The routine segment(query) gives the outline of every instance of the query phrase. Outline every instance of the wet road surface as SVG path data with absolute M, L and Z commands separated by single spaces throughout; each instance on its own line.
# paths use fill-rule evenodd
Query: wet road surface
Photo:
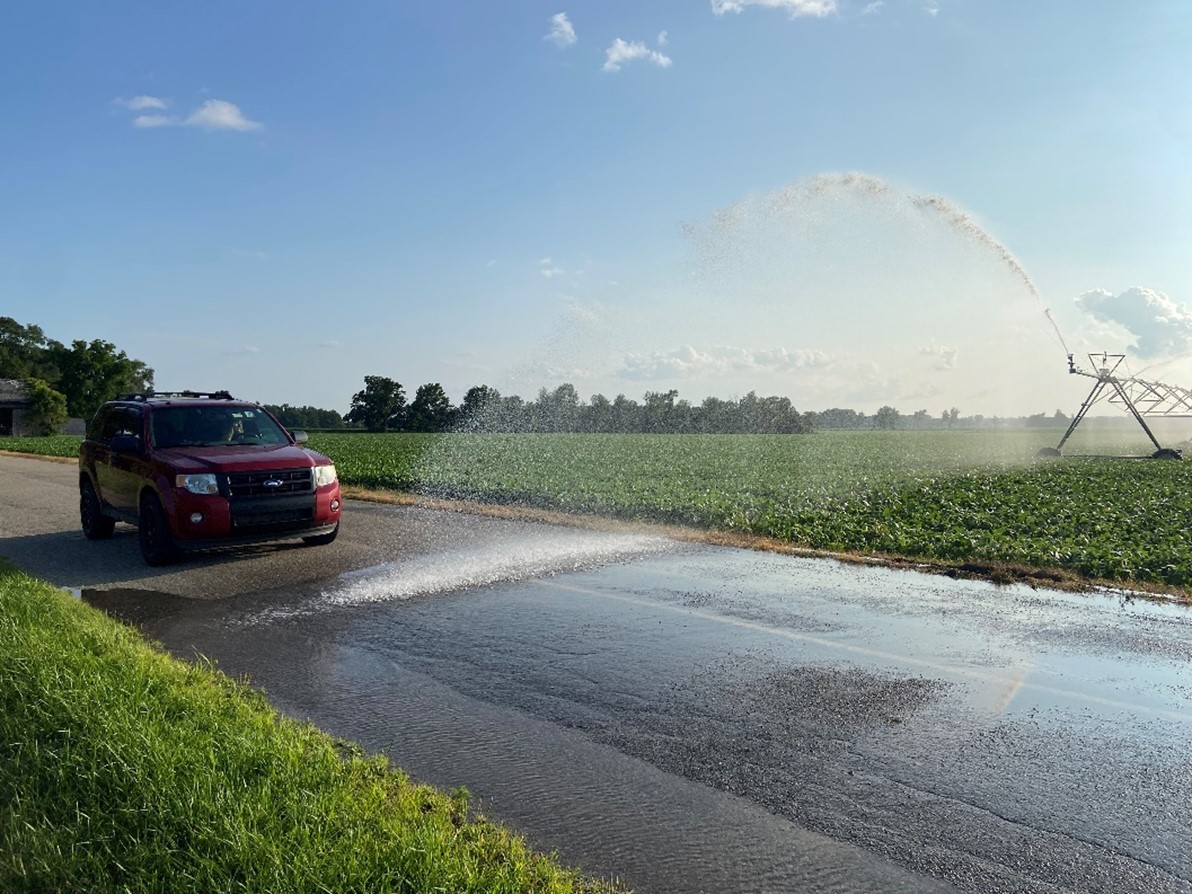
M 1079 596 L 665 541 L 416 510 L 351 506 L 364 542 L 193 560 L 162 578 L 121 578 L 88 586 L 77 571 L 56 570 L 94 604 L 133 622 L 179 656 L 207 655 L 232 674 L 247 674 L 282 709 L 391 758 L 414 775 L 445 787 L 468 786 L 484 811 L 525 832 L 533 844 L 593 873 L 619 876 L 643 892 L 900 891 L 1192 891 L 1192 750 L 1192 617 L 1185 608 L 1108 596 Z M 210 575 L 243 578 L 245 595 L 212 601 Z M 0 555 L 42 555 L 11 534 L 0 506 Z M 285 567 L 293 559 L 342 550 L 323 574 Z M 64 530 L 45 533 L 69 557 L 73 537 L 106 550 Z

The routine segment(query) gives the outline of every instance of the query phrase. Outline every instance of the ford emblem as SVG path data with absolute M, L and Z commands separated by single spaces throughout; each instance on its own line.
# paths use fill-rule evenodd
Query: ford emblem
M 263 482 L 263 486 L 270 488 L 277 488 L 283 485 L 283 481 L 276 479 L 268 479 Z

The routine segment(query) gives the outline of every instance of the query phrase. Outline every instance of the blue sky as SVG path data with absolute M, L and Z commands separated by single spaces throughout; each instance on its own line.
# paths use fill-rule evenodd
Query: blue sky
M 1192 7 L 1185 3 L 996 2 L 992 0 L 687 0 L 414 4 L 391 2 L 40 3 L 9 8 L 0 37 L 4 124 L 0 137 L 0 311 L 62 340 L 106 338 L 156 369 L 158 388 L 223 388 L 256 400 L 346 408 L 366 374 L 390 375 L 408 388 L 438 380 L 455 399 L 481 382 L 525 397 L 568 380 L 585 396 L 678 388 L 681 397 L 787 394 L 801 410 L 845 406 L 997 413 L 1074 410 L 1086 388 L 1064 374 L 1063 353 L 1041 310 L 1050 306 L 1071 351 L 1132 349 L 1131 365 L 1192 385 L 1192 172 Z M 990 236 L 983 241 L 913 199 L 940 195 Z M 1004 246 L 1038 288 L 1038 298 L 998 252 Z M 886 183 L 880 195 L 855 184 Z

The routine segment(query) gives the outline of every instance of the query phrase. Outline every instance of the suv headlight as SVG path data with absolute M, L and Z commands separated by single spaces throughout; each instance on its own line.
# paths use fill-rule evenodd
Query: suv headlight
M 315 486 L 318 487 L 328 485 L 333 483 L 337 480 L 336 467 L 332 464 L 327 464 L 314 467 L 314 472 Z
M 175 484 L 180 489 L 184 489 L 195 494 L 218 494 L 219 490 L 215 474 L 209 473 L 177 474 Z

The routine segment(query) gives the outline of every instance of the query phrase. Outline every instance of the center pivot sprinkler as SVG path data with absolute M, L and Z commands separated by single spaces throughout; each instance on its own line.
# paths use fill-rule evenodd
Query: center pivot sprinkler
M 1118 376 L 1117 371 L 1126 358 L 1124 354 L 1090 353 L 1088 357 L 1093 370 L 1087 370 L 1076 366 L 1072 354 L 1068 354 L 1069 373 L 1093 378 L 1095 382 L 1089 394 L 1056 447 L 1040 449 L 1037 456 L 1060 456 L 1063 446 L 1092 407 L 1101 400 L 1123 407 L 1134 417 L 1156 449 L 1150 458 L 1161 459 L 1182 459 L 1182 450 L 1162 447 L 1143 417 L 1192 418 L 1192 390 L 1131 376 Z

